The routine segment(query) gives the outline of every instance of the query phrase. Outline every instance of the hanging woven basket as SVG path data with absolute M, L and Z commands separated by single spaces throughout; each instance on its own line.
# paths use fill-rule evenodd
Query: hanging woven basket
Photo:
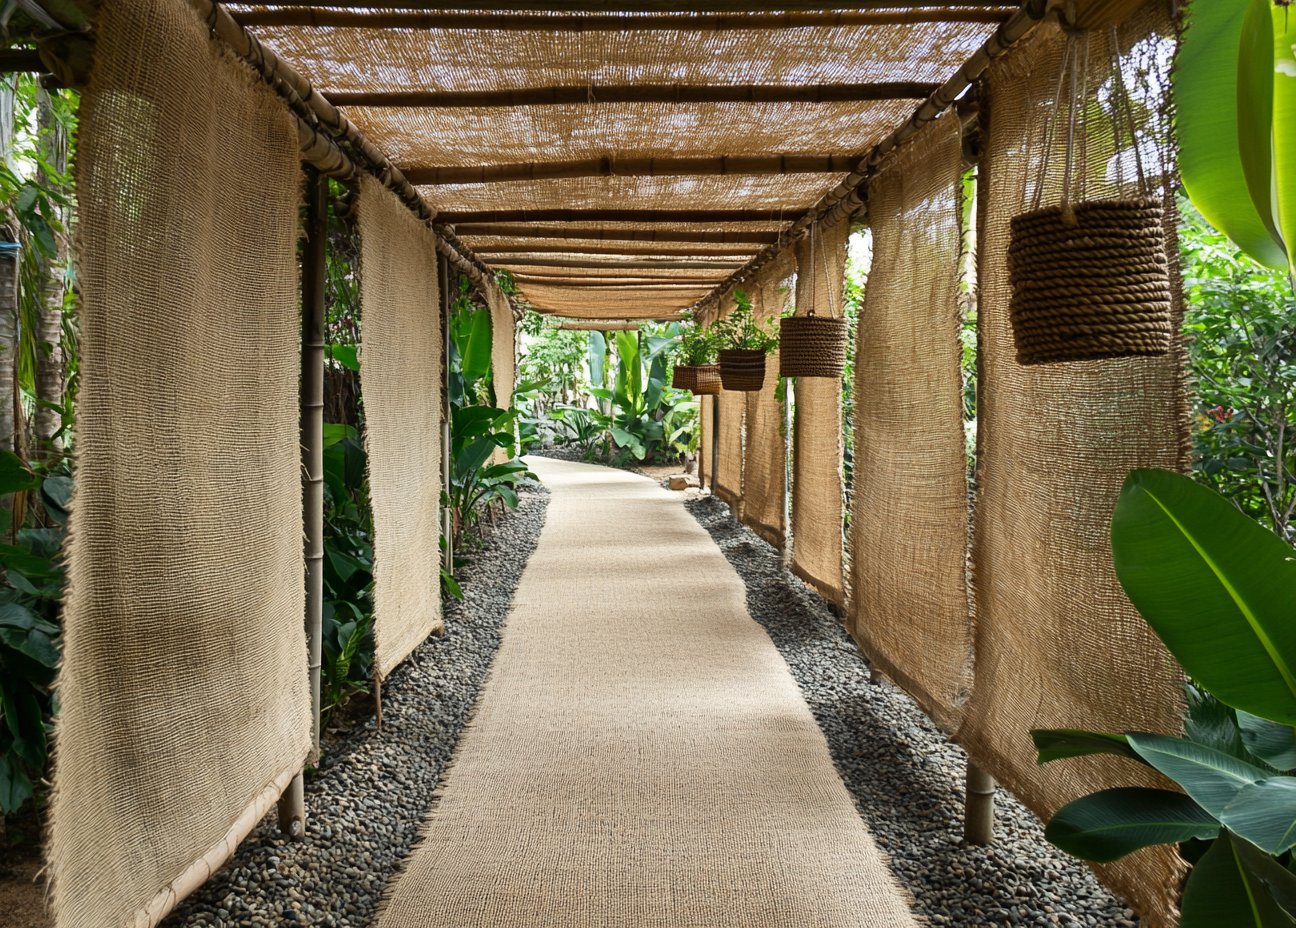
M 766 364 L 766 353 L 759 350 L 742 350 L 731 349 L 719 351 L 720 376 L 725 390 L 736 392 L 758 392 L 763 388 Z
M 1140 199 L 1087 201 L 1074 205 L 1074 223 L 1064 220 L 1063 207 L 1048 207 L 1013 218 L 1007 265 L 1013 287 L 1010 312 L 1018 363 L 1026 365 L 1166 354 L 1170 350 L 1173 332 L 1171 320 L 1172 295 L 1160 202 L 1148 198 Z
M 714 395 L 721 392 L 720 369 L 718 364 L 710 365 L 676 365 L 673 370 L 672 379 L 672 388 L 689 390 L 696 395 Z
M 812 313 L 808 315 L 780 319 L 779 371 L 780 377 L 814 377 L 839 379 L 843 373 L 846 356 L 847 322 L 843 319 L 815 317 Z

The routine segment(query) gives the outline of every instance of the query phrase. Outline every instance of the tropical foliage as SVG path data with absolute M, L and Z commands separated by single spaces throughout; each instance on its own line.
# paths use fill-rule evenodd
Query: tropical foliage
M 1146 788 L 1111 788 L 1076 800 L 1060 809 L 1049 822 L 1045 836 L 1060 848 L 1088 860 L 1105 863 L 1152 844 L 1179 844 L 1194 865 L 1182 901 L 1184 928 L 1296 926 L 1296 876 L 1291 854 L 1296 842 L 1296 671 L 1296 558 L 1291 546 L 1244 515 L 1220 495 L 1185 477 L 1164 471 L 1139 470 L 1128 477 L 1113 516 L 1111 539 L 1116 572 L 1129 598 L 1195 682 L 1189 689 L 1190 712 L 1183 737 L 1141 732 L 1113 734 L 1080 730 L 1032 731 L 1041 764 L 1084 755 L 1111 754 L 1151 767 L 1183 787 L 1183 792 Z
M 740 288 L 734 292 L 736 307 L 729 315 L 713 323 L 711 328 L 719 350 L 754 350 L 769 354 L 778 349 L 777 319 L 770 317 L 765 320 L 763 325 L 756 319 L 751 301 Z

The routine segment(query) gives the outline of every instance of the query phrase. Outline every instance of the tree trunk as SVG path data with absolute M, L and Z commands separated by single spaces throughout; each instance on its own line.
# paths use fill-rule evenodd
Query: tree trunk
M 62 453 L 63 441 L 60 433 L 63 417 L 53 406 L 61 406 L 64 398 L 64 359 L 62 347 L 63 308 L 67 258 L 67 239 L 64 231 L 55 234 L 58 247 L 57 255 L 40 260 L 40 323 L 37 338 L 35 385 L 38 402 L 33 419 L 33 437 L 38 458 L 54 457 Z M 43 168 L 39 173 L 40 182 L 52 187 L 60 186 L 67 167 L 68 139 L 66 129 L 56 118 L 48 91 L 37 89 L 37 104 L 40 151 L 55 176 L 47 176 Z
M 18 234 L 17 224 L 11 221 L 0 224 L 0 450 L 14 450 L 14 388 L 17 347 L 17 310 L 19 250 L 17 246 Z M 0 146 L 6 166 L 12 166 L 16 85 L 16 74 L 0 75 Z

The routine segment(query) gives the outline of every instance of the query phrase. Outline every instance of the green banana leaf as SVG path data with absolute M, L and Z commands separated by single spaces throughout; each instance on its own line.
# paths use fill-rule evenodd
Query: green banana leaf
M 1273 147 L 1274 93 L 1274 34 L 1270 0 L 1250 0 L 1243 21 L 1237 57 L 1238 146 L 1244 175 L 1254 208 L 1276 245 L 1283 247 L 1275 210 Z
M 1111 754 L 1128 758 L 1146 764 L 1145 760 L 1131 747 L 1125 735 L 1097 732 L 1075 729 L 1033 729 L 1030 734 L 1038 753 L 1038 764 L 1042 765 L 1057 760 L 1099 754 Z
M 1296 778 L 1276 776 L 1243 787 L 1224 809 L 1220 817 L 1221 822 L 1232 831 L 1270 854 L 1278 855 L 1296 845 Z
M 1279 230 L 1286 245 L 1289 271 L 1296 286 L 1296 18 L 1291 15 L 1290 9 L 1274 6 L 1271 11 L 1275 39 L 1273 101 L 1273 139 L 1275 190 Z
M 1288 266 L 1284 248 L 1277 244 L 1257 211 L 1248 187 L 1239 147 L 1239 52 L 1244 19 L 1252 0 L 1194 0 L 1172 77 L 1182 181 L 1193 203 L 1211 224 L 1229 236 L 1240 248 L 1262 264 L 1278 270 Z
M 1296 928 L 1296 922 L 1277 902 L 1269 886 L 1244 855 L 1240 847 L 1246 843 L 1225 830 L 1193 868 L 1183 894 L 1180 928 Z
M 1243 744 L 1250 753 L 1279 771 L 1296 769 L 1296 729 L 1241 711 L 1237 711 L 1237 717 Z
M 606 339 L 602 331 L 590 331 L 589 350 L 589 357 L 588 362 L 592 387 L 603 388 L 605 384 L 605 367 L 607 348 Z
M 470 334 L 462 351 L 462 373 L 465 380 L 470 384 L 482 378 L 490 371 L 492 340 L 492 333 L 490 313 L 485 310 L 478 310 L 472 313 Z
M 1130 733 L 1128 737 L 1130 745 L 1153 767 L 1182 786 L 1189 796 L 1215 817 L 1220 817 L 1228 805 L 1244 787 L 1268 778 L 1269 772 L 1219 751 L 1183 739 L 1144 733 Z
M 1229 706 L 1284 724 L 1296 726 L 1296 567 L 1292 547 L 1243 514 L 1217 493 L 1178 474 L 1156 470 L 1136 470 L 1128 476 L 1114 512 L 1111 535 L 1115 569 L 1126 594 L 1188 673 Z
M 1194 838 L 1205 839 L 1214 838 L 1220 830 L 1220 823 L 1189 796 L 1167 790 L 1131 787 L 1108 789 L 1085 796 L 1066 805 L 1053 816 L 1045 830 L 1046 839 L 1067 853 L 1085 860 L 1101 863 L 1111 862 L 1143 847 L 1182 842 Z

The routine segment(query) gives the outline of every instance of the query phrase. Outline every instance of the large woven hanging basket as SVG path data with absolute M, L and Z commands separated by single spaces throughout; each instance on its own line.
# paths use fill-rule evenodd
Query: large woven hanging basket
M 766 353 L 759 350 L 739 350 L 731 349 L 719 351 L 720 372 L 723 388 L 728 391 L 739 392 L 757 392 L 763 389 L 766 364 Z
M 1173 333 L 1171 318 L 1172 295 L 1160 203 L 1151 199 L 1085 201 L 1074 206 L 1074 225 L 1063 220 L 1063 207 L 1049 207 L 1013 218 L 1007 264 L 1013 288 L 1010 311 L 1018 363 L 1026 365 L 1165 354 L 1170 350 Z
M 812 314 L 780 319 L 779 372 L 781 377 L 815 377 L 839 379 L 843 373 L 846 356 L 847 322 L 843 319 L 816 317 Z
M 719 365 L 676 365 L 673 370 L 672 379 L 672 387 L 677 389 L 690 390 L 696 395 L 713 395 L 721 392 L 720 374 Z

